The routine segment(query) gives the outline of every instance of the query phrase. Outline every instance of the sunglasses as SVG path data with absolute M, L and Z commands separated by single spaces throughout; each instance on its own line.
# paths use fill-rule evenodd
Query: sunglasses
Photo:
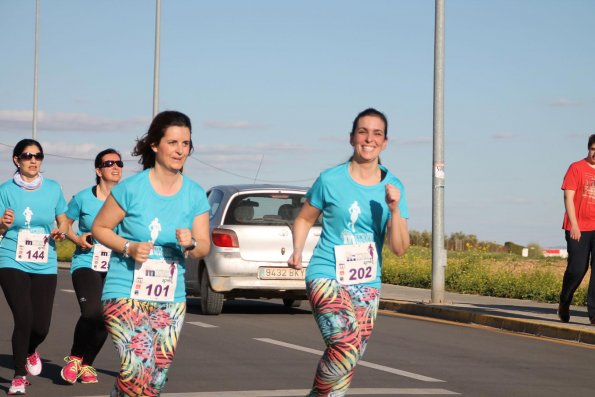
M 19 157 L 22 160 L 30 160 L 33 158 L 34 158 L 39 161 L 44 159 L 44 154 L 40 152 L 36 153 L 24 152 L 20 154 Z
M 120 160 L 116 161 L 110 160 L 102 163 L 98 168 L 107 168 L 112 167 L 116 164 L 119 168 L 123 168 L 124 166 L 124 165 L 123 161 Z

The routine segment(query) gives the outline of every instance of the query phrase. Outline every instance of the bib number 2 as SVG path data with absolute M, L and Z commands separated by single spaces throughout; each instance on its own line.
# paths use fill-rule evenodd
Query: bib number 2
M 99 272 L 107 272 L 108 270 L 111 253 L 111 249 L 108 248 L 99 243 L 95 243 L 93 248 L 92 265 L 92 269 Z

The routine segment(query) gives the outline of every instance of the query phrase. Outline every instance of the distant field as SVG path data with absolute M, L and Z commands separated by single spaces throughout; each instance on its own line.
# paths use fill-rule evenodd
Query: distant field
M 454 292 L 511 298 L 524 299 L 553 303 L 558 302 L 566 260 L 559 258 L 548 258 L 528 259 L 515 254 L 483 252 L 479 249 L 469 251 L 448 251 L 445 289 Z M 383 282 L 421 288 L 431 288 L 431 249 L 412 245 L 404 257 L 396 257 L 385 248 L 383 255 Z M 575 295 L 573 304 L 586 305 L 586 291 L 589 275 L 588 273 Z

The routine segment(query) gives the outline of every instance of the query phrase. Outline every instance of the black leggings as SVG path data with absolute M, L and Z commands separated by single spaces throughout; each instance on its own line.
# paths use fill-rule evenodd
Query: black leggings
M 23 376 L 27 374 L 25 366 L 27 356 L 34 353 L 39 345 L 43 342 L 47 335 L 49 330 L 57 281 L 57 274 L 34 274 L 11 268 L 1 268 L 0 273 L 0 284 L 13 315 L 14 323 L 14 328 L 12 336 L 12 344 L 15 372 L 15 376 Z
M 81 315 L 75 327 L 74 338 L 71 352 L 71 356 L 82 357 L 83 364 L 92 365 L 97 355 L 101 349 L 107 337 L 107 332 L 104 324 L 103 309 L 101 299 L 102 291 L 106 273 L 97 272 L 90 268 L 79 268 L 72 273 L 72 281 L 80 308 Z

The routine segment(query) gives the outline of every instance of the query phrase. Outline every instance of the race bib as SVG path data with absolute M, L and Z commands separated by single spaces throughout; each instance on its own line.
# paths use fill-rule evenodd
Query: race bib
M 107 272 L 109 266 L 109 262 L 112 250 L 99 243 L 95 243 L 93 249 L 92 265 L 92 269 L 99 272 Z
M 28 229 L 23 229 L 19 231 L 18 236 L 15 259 L 18 261 L 22 261 L 40 263 L 47 263 L 48 260 L 49 234 L 41 233 L 33 233 Z
M 370 243 L 343 245 L 335 246 L 336 272 L 336 278 L 338 282 L 344 285 L 354 285 L 362 283 L 371 282 L 375 281 L 377 276 L 377 254 L 375 242 Z
M 134 277 L 130 296 L 134 299 L 146 300 L 162 302 L 173 302 L 177 283 L 177 278 L 179 262 L 175 259 L 169 258 L 165 258 L 161 255 L 152 255 L 145 263 L 135 263 Z

